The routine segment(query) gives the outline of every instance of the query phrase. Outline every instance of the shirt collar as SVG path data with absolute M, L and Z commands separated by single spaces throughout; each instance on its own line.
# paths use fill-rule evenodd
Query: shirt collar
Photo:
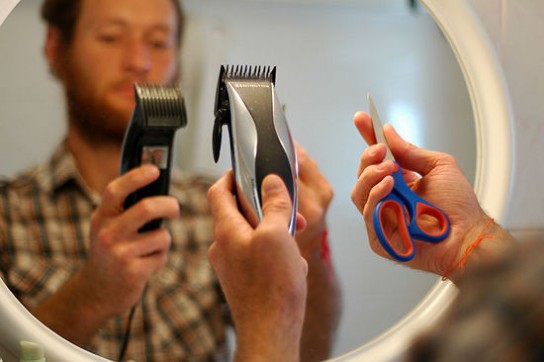
M 99 195 L 88 187 L 80 173 L 77 167 L 76 161 L 67 146 L 67 142 L 63 140 L 54 151 L 46 167 L 47 172 L 43 173 L 41 182 L 45 190 L 54 197 L 67 188 L 76 188 L 96 206 L 100 200 Z

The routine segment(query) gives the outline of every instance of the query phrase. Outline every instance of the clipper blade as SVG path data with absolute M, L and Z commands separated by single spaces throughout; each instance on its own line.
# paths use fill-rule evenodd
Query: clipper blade
M 183 96 L 180 88 L 175 86 L 162 86 L 154 84 L 136 84 L 135 89 L 137 102 L 141 107 L 143 112 L 145 125 L 149 127 L 175 127 L 177 128 L 186 126 L 187 120 Z
M 261 80 L 266 81 L 270 81 L 271 83 L 275 83 L 276 73 L 276 68 L 269 66 L 259 66 L 237 65 L 232 66 L 226 66 L 222 72 L 222 81 L 230 80 L 249 81 Z

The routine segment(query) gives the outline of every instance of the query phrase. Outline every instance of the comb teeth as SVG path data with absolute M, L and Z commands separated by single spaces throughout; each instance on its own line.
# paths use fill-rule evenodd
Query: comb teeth
M 183 96 L 180 88 L 175 86 L 165 86 L 153 84 L 135 84 L 136 94 L 147 120 L 149 126 L 176 126 L 178 127 L 186 125 L 185 109 Z
M 223 80 L 224 79 L 249 80 L 265 80 L 274 81 L 275 67 L 267 66 L 258 66 L 238 65 L 233 66 L 226 66 Z

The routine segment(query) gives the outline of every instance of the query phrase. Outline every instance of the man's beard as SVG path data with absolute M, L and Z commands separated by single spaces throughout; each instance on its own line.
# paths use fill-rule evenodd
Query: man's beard
M 130 116 L 95 97 L 90 96 L 82 91 L 73 89 L 67 89 L 66 94 L 70 122 L 72 127 L 76 128 L 79 134 L 91 144 L 99 144 L 118 143 L 120 146 L 123 140 L 126 127 L 128 124 Z
M 131 115 L 131 111 L 116 107 L 107 101 L 106 94 L 98 95 L 90 85 L 92 80 L 88 78 L 77 70 L 70 62 L 67 62 L 65 68 L 65 75 L 64 79 L 65 91 L 70 127 L 75 128 L 79 134 L 91 144 L 95 145 L 117 143 L 121 146 L 124 136 L 125 130 L 129 122 Z

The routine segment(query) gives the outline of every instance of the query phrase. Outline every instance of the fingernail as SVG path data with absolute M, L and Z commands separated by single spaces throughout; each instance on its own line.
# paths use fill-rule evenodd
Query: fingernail
M 147 163 L 142 165 L 143 168 L 144 166 L 145 171 L 149 174 L 153 174 L 157 172 L 158 168 L 158 167 L 150 163 Z
M 263 181 L 262 187 L 262 191 L 265 195 L 266 194 L 273 192 L 281 188 L 281 181 L 279 177 L 274 175 L 268 175 Z
M 379 170 L 385 171 L 389 170 L 392 166 L 392 162 L 388 160 L 387 160 L 378 165 Z

